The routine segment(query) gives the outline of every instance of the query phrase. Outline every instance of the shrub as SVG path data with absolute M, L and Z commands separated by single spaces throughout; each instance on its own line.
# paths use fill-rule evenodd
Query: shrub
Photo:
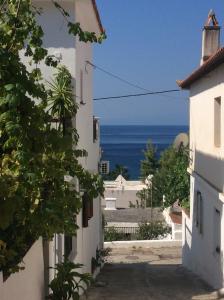
M 138 241 L 139 240 L 152 240 L 159 239 L 166 236 L 171 232 L 171 228 L 162 222 L 154 222 L 146 223 L 147 222 L 139 224 L 139 228 L 137 236 Z
M 114 227 L 107 227 L 109 228 L 105 228 L 104 235 L 104 240 L 107 241 L 118 241 L 127 240 L 131 240 L 131 238 L 130 234 L 125 233 L 121 232 L 120 232 Z
M 85 285 L 89 286 L 92 281 L 92 278 L 90 274 L 86 273 L 81 274 L 76 270 L 81 268 L 83 265 L 79 264 L 75 264 L 67 259 L 65 261 L 56 265 L 54 269 L 58 272 L 55 277 L 51 282 L 49 286 L 52 291 L 46 299 L 55 300 L 67 300 L 74 299 L 72 300 L 80 299 L 79 295 L 79 291 L 81 290 L 85 291 Z

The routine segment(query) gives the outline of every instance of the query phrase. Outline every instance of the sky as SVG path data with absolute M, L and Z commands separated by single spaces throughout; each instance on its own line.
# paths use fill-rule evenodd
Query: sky
M 220 25 L 224 27 L 224 0 L 173 0 L 169 1 L 165 0 L 98 0 L 97 2 L 102 22 L 107 34 L 107 39 L 100 45 L 94 46 L 94 64 L 139 86 L 151 91 L 158 91 L 178 88 L 176 84 L 176 79 L 183 79 L 199 66 L 201 54 L 202 29 L 210 9 L 214 10 Z M 188 124 L 188 92 L 170 94 L 166 96 L 146 96 L 114 100 L 94 101 L 94 114 L 100 118 L 102 125 L 184 125 Z M 144 91 L 128 85 L 95 69 L 94 74 L 94 98 L 102 97 L 141 93 Z

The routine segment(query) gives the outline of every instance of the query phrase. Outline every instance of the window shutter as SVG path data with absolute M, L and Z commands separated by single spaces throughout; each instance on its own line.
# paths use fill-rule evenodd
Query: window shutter
M 220 254 L 221 252 L 221 214 L 219 210 L 215 208 L 214 212 L 213 233 L 214 245 L 214 249 L 216 254 Z
M 64 237 L 64 253 L 65 257 L 69 257 L 69 256 L 72 251 L 72 236 L 66 235 Z
M 98 140 L 99 128 L 98 128 L 99 126 L 98 119 L 94 117 L 93 118 L 93 142 L 96 142 Z
M 196 212 L 195 210 L 196 218 L 196 227 L 198 227 L 199 233 L 202 234 L 203 232 L 203 201 L 202 196 L 200 191 L 197 191 L 196 204 Z
M 87 195 L 88 194 L 84 193 L 83 198 L 82 216 L 82 218 L 83 228 L 84 228 L 88 227 L 89 213 L 89 208 Z

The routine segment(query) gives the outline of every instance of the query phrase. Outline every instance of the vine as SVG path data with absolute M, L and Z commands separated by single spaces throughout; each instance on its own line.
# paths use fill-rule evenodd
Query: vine
M 81 150 L 74 150 L 73 145 L 78 143 L 78 135 L 71 125 L 71 119 L 77 111 L 75 105 L 61 102 L 61 106 L 56 101 L 57 96 L 53 86 L 47 87 L 43 84 L 41 71 L 37 66 L 41 61 L 50 66 L 56 67 L 57 63 L 48 54 L 42 43 L 43 31 L 40 25 L 36 21 L 36 15 L 41 12 L 33 7 L 30 0 L 0 0 L 0 32 L 1 36 L 0 45 L 0 269 L 7 277 L 10 273 L 20 270 L 18 266 L 29 247 L 41 236 L 45 239 L 51 239 L 54 233 L 63 233 L 74 235 L 77 228 L 75 217 L 79 212 L 82 204 L 80 193 L 64 180 L 65 174 L 78 179 L 90 198 L 94 198 L 103 193 L 103 184 L 98 175 L 92 175 L 79 164 L 78 157 L 86 153 Z M 70 34 L 77 35 L 85 42 L 101 42 L 105 36 L 96 39 L 82 31 L 80 24 L 70 23 L 68 27 Z M 71 86 L 70 75 L 66 69 L 59 67 L 55 80 L 58 84 L 62 79 L 66 84 L 66 92 L 68 97 L 73 98 Z M 25 56 L 30 57 L 31 71 L 23 62 L 20 57 L 20 52 L 23 48 Z M 60 5 L 54 2 L 57 9 L 66 14 Z M 56 117 L 61 126 L 56 126 L 52 121 Z

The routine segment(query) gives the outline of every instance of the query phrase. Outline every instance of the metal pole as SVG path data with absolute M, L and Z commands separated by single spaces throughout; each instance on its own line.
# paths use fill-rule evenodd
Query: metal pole
M 152 178 L 151 181 L 151 221 L 153 221 L 153 193 L 152 188 L 153 190 Z

